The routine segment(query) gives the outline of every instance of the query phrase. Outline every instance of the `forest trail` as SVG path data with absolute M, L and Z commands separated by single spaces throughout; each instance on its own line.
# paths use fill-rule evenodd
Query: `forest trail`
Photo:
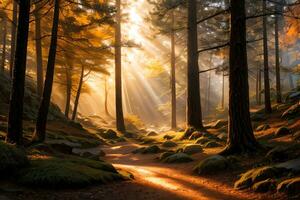
M 134 175 L 134 180 L 119 184 L 113 186 L 118 188 L 114 191 L 118 191 L 118 196 L 106 194 L 105 199 L 111 199 L 107 196 L 112 196 L 112 199 L 195 199 L 204 200 L 208 199 L 213 200 L 217 200 L 260 199 L 274 199 L 269 197 L 247 192 L 235 191 L 230 184 L 231 174 L 223 175 L 217 175 L 213 177 L 206 178 L 197 176 L 191 173 L 194 165 L 202 159 L 216 152 L 216 150 L 210 150 L 210 152 L 201 153 L 195 156 L 196 158 L 194 162 L 182 164 L 163 164 L 155 160 L 158 155 L 150 155 L 132 154 L 131 151 L 137 148 L 137 144 L 130 142 L 126 142 L 113 146 L 107 146 L 102 148 L 106 153 L 106 159 L 110 161 L 116 168 L 124 169 L 130 172 Z

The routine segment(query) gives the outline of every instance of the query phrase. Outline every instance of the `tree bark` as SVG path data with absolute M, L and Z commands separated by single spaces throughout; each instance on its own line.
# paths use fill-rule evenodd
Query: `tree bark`
M 11 46 L 10 63 L 10 75 L 12 78 L 13 72 L 14 60 L 15 56 L 16 46 L 16 36 L 17 30 L 18 10 L 18 5 L 16 1 L 17 0 L 13 0 L 13 14 L 12 18 L 11 35 Z
M 279 14 L 276 13 L 281 11 L 279 5 L 276 4 L 275 7 L 276 14 L 275 15 L 275 27 L 274 25 L 275 31 L 275 59 L 276 77 L 276 97 L 277 103 L 282 103 L 281 87 L 281 83 L 280 66 L 280 57 L 279 40 Z
M 264 64 L 264 80 L 265 106 L 265 113 L 271 113 L 272 111 L 270 96 L 270 92 L 269 73 L 269 69 L 268 50 L 268 45 L 267 20 L 267 14 L 266 16 L 267 10 L 267 0 L 263 0 L 263 15 L 264 13 L 263 20 L 263 38 Z
M 171 39 L 171 81 L 170 79 L 171 83 L 171 129 L 175 130 L 177 128 L 176 115 L 176 75 L 176 68 L 175 43 L 175 32 L 174 28 L 175 20 L 174 12 L 172 9 L 171 17 L 172 22 Z
M 258 145 L 253 133 L 250 117 L 249 106 L 249 95 L 248 72 L 246 40 L 246 21 L 245 0 L 240 0 L 238 1 L 231 1 L 231 25 L 230 48 L 230 56 L 229 60 L 230 64 L 229 71 L 229 126 L 228 130 L 229 134 L 227 147 L 221 153 L 222 155 L 237 154 L 235 153 L 253 152 L 257 149 Z
M 43 93 L 43 96 L 40 105 L 38 113 L 38 117 L 37 119 L 35 132 L 33 138 L 33 142 L 42 142 L 45 140 L 46 134 L 47 115 L 48 115 L 49 108 L 51 97 L 53 82 L 55 66 L 56 57 L 57 41 L 58 28 L 59 20 L 59 4 L 60 0 L 55 0 L 54 15 L 53 20 L 52 33 L 49 52 L 45 82 Z
M 222 92 L 221 105 L 222 109 L 225 109 L 225 75 L 223 70 L 222 81 Z
M 199 74 L 198 57 L 198 53 L 197 22 L 197 0 L 189 0 L 188 3 L 188 46 L 187 81 L 187 126 L 191 128 L 199 129 L 203 129 L 202 116 L 201 106 L 200 89 Z
M 105 95 L 104 93 L 105 97 L 104 103 L 105 109 L 105 114 L 108 116 L 110 116 L 108 109 L 108 87 L 107 82 L 107 78 L 106 76 L 104 80 L 105 81 L 104 85 L 105 83 L 105 90 L 104 88 Z
M 22 0 L 19 4 L 19 12 L 18 23 L 19 25 L 17 29 L 17 40 L 13 71 L 12 87 L 11 92 L 9 108 L 8 127 L 8 131 L 6 141 L 10 143 L 22 144 L 22 135 L 23 131 L 22 126 L 23 106 L 25 79 L 26 66 L 27 48 L 28 42 L 29 22 L 30 4 L 30 0 Z
M 36 5 L 36 12 L 34 13 L 35 19 L 35 38 L 36 56 L 36 71 L 37 89 L 37 93 L 40 98 L 42 98 L 43 90 L 43 83 L 44 79 L 43 70 L 43 61 L 42 52 L 41 33 L 41 22 L 40 18 L 41 18 L 39 11 L 41 6 L 38 2 Z
M 121 26 L 121 0 L 116 0 L 116 6 L 117 10 L 116 14 L 115 33 L 115 89 L 116 117 L 116 127 L 118 131 L 125 131 L 125 126 L 123 113 L 122 98 L 122 66 L 121 55 L 122 57 L 121 48 L 122 43 Z
M 0 69 L 3 73 L 5 69 L 6 59 L 6 48 L 7 32 L 7 20 L 6 15 L 2 20 L 2 51 L 1 64 Z
M 80 78 L 80 79 L 77 92 L 76 95 L 74 103 L 74 108 L 72 116 L 72 121 L 74 121 L 76 119 L 77 111 L 79 103 L 81 92 L 82 87 L 83 83 L 84 72 L 85 68 L 84 70 L 84 65 L 82 65 L 81 73 Z
M 72 85 L 72 79 L 71 70 L 71 66 L 67 65 L 69 66 L 66 66 L 66 97 L 65 114 L 66 118 L 69 118 L 70 108 L 71 99 Z

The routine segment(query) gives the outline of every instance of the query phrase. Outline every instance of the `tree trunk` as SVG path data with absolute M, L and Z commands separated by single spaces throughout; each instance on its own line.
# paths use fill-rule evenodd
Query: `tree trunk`
M 225 109 L 225 75 L 223 70 L 222 81 L 222 94 L 221 105 L 222 109 Z
M 263 0 L 263 15 L 264 13 L 263 20 L 263 38 L 264 64 L 264 79 L 265 105 L 265 111 L 266 113 L 270 113 L 272 112 L 270 96 L 270 92 L 269 73 L 269 69 L 268 50 L 268 45 L 267 26 L 267 14 L 266 16 L 267 10 L 267 0 Z
M 206 109 L 208 116 L 210 113 L 210 97 L 211 83 L 211 73 L 210 72 L 212 71 L 209 71 L 208 74 L 208 80 L 207 84 L 208 82 L 207 95 L 207 100 Z
M 105 77 L 104 81 L 105 81 L 104 85 L 105 83 L 105 99 L 104 103 L 105 105 L 104 104 L 105 108 L 105 114 L 108 116 L 110 116 L 108 109 L 108 89 L 107 82 L 107 78 Z
M 116 127 L 118 131 L 125 131 L 125 126 L 123 113 L 122 98 L 122 68 L 121 55 L 122 57 L 121 48 L 122 42 L 121 37 L 122 39 L 121 32 L 121 0 L 116 0 L 116 6 L 117 10 L 116 14 L 115 35 L 115 87 L 116 115 Z
M 17 30 L 18 10 L 18 5 L 16 1 L 17 0 L 13 0 L 13 14 L 12 18 L 11 35 L 11 46 L 10 63 L 10 75 L 12 78 L 13 70 L 14 60 L 15 56 L 16 44 L 16 36 Z
M 6 141 L 10 143 L 22 144 L 22 134 L 23 130 L 22 128 L 23 106 L 24 93 L 25 79 L 26 66 L 27 48 L 28 40 L 29 24 L 30 0 L 22 0 L 19 4 L 19 14 L 18 23 L 19 25 L 17 29 L 17 40 L 14 66 L 13 69 L 13 73 L 12 86 L 10 100 L 9 108 L 8 127 L 8 132 Z
M 76 95 L 74 103 L 74 108 L 72 116 L 72 120 L 74 121 L 76 119 L 77 111 L 79 103 L 81 92 L 82 87 L 83 83 L 84 71 L 84 65 L 82 65 L 81 73 L 80 78 L 80 79 L 77 92 Z
M 36 5 L 36 12 L 34 13 L 35 19 L 35 38 L 36 56 L 36 71 L 37 89 L 37 93 L 40 98 L 42 98 L 43 90 L 43 83 L 44 79 L 43 70 L 43 60 L 42 53 L 41 34 L 41 22 L 40 18 L 41 18 L 39 11 L 41 6 L 38 2 Z
M 59 19 L 59 1 L 61 0 L 55 0 L 54 14 L 53 21 L 52 33 L 50 46 L 48 59 L 46 76 L 42 100 L 39 108 L 38 115 L 35 132 L 33 137 L 33 141 L 36 142 L 42 142 L 45 140 L 46 132 L 47 115 L 48 115 L 49 108 L 51 97 L 55 66 L 56 56 L 57 42 L 57 38 Z
M 7 32 L 7 20 L 6 15 L 2 20 L 2 52 L 1 65 L 0 69 L 3 73 L 5 69 L 6 57 L 6 48 Z
M 171 129 L 175 129 L 174 130 L 177 128 L 176 115 L 176 76 L 176 66 L 175 41 L 175 32 L 174 28 L 175 19 L 174 12 L 173 9 L 171 15 L 172 19 L 171 18 L 172 22 L 171 41 Z
M 276 3 L 275 8 L 276 13 L 275 16 L 275 52 L 275 57 L 276 75 L 276 97 L 277 103 L 282 103 L 281 87 L 281 83 L 280 66 L 280 57 L 279 40 L 279 16 L 278 12 L 280 12 L 280 7 Z
M 200 89 L 199 75 L 198 56 L 198 52 L 197 23 L 197 0 L 189 0 L 188 3 L 188 46 L 187 81 L 187 126 L 191 128 L 199 129 L 203 129 L 202 116 L 201 106 Z
M 295 88 L 293 77 L 293 76 L 290 72 L 288 76 L 289 78 L 289 82 L 290 88 L 291 90 Z
M 71 68 L 70 66 L 66 66 L 66 97 L 65 114 L 66 118 L 69 118 L 70 108 L 71 99 L 72 85 L 72 81 Z
M 230 48 L 230 56 L 229 61 L 230 63 L 229 74 L 229 129 L 228 144 L 224 151 L 221 152 L 222 155 L 226 155 L 238 153 L 250 152 L 254 152 L 258 146 L 258 144 L 254 136 L 250 119 L 249 104 L 249 95 L 248 72 L 247 58 L 246 39 L 246 21 L 245 0 L 241 0 L 237 1 L 231 1 L 231 25 Z

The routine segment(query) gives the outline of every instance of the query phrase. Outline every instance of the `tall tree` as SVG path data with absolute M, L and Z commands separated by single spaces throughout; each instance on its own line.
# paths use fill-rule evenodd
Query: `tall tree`
M 187 75 L 187 125 L 192 128 L 199 129 L 203 129 L 202 116 L 200 96 L 199 69 L 198 62 L 198 53 L 197 18 L 197 0 L 189 0 L 188 3 L 188 52 Z
M 17 0 L 13 0 L 13 9 L 12 18 L 11 35 L 11 45 L 10 62 L 10 76 L 12 77 L 14 61 L 16 45 L 16 36 L 17 30 L 18 10 L 18 5 L 16 1 Z
M 38 113 L 38 117 L 37 119 L 35 132 L 33 137 L 33 141 L 36 142 L 41 142 L 45 140 L 47 119 L 49 108 L 51 97 L 53 83 L 55 64 L 56 59 L 57 39 L 59 20 L 59 8 L 60 0 L 55 0 L 54 3 L 54 12 L 52 30 L 50 46 L 48 58 L 47 68 L 45 81 L 42 100 L 41 101 Z
M 266 113 L 270 113 L 272 112 L 270 94 L 270 90 L 269 71 L 269 61 L 268 46 L 268 42 L 267 23 L 267 0 L 263 0 L 263 44 L 264 68 L 264 88 L 265 106 L 265 111 Z
M 29 22 L 30 4 L 30 0 L 23 0 L 19 2 L 19 12 L 17 34 L 17 40 L 13 71 L 13 76 L 11 93 L 10 100 L 9 108 L 8 127 L 8 131 L 6 139 L 7 142 L 11 143 L 22 144 L 22 134 L 23 130 L 22 128 L 23 106 L 24 92 L 25 78 L 26 66 L 27 48 L 28 42 Z
M 176 129 L 177 128 L 176 115 L 176 63 L 175 40 L 175 19 L 174 10 L 172 10 L 171 13 L 171 35 L 171 78 L 170 82 L 171 86 L 171 127 L 172 129 Z
M 43 74 L 43 66 L 42 47 L 41 28 L 41 17 L 40 13 L 41 5 L 39 2 L 36 2 L 35 13 L 34 11 L 35 21 L 35 39 L 36 57 L 36 71 L 37 89 L 37 93 L 40 98 L 42 98 L 43 88 L 44 75 Z
M 78 106 L 79 105 L 79 101 L 80 97 L 83 84 L 84 72 L 85 69 L 84 64 L 81 64 L 81 71 L 79 83 L 78 88 L 75 99 L 74 103 L 74 107 L 72 115 L 72 118 L 70 118 L 74 121 L 76 118 Z
M 7 16 L 5 15 L 2 19 L 2 53 L 0 70 L 3 72 L 5 68 L 6 60 L 6 49 L 7 33 Z
M 116 0 L 116 7 L 117 11 L 116 12 L 115 33 L 115 91 L 116 111 L 116 127 L 118 131 L 125 131 L 125 126 L 123 113 L 122 98 L 122 58 L 121 45 L 122 45 L 121 24 L 121 0 Z
M 230 37 L 229 80 L 229 124 L 228 133 L 229 137 L 227 147 L 220 154 L 230 154 L 247 152 L 251 152 L 255 151 L 258 145 L 253 133 L 250 117 L 249 106 L 249 96 L 248 71 L 246 41 L 246 23 L 245 0 L 240 0 L 238 1 L 231 1 L 231 33 Z

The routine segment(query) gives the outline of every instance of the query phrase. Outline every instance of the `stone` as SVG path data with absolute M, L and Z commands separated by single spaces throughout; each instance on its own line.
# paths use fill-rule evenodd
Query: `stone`
M 191 136 L 190 135 L 189 140 L 195 140 L 203 136 L 203 133 L 201 132 L 196 131 L 194 132 L 193 132 Z
M 152 131 L 149 132 L 145 135 L 151 137 L 153 136 L 157 136 L 158 134 L 156 132 Z
M 223 146 L 219 143 L 214 141 L 210 141 L 206 143 L 202 146 L 205 148 L 213 148 Z
M 265 124 L 258 126 L 256 129 L 256 131 L 263 131 L 268 129 L 271 127 L 267 124 Z
M 268 180 L 264 180 L 256 183 L 252 186 L 252 188 L 255 192 L 264 193 L 270 191 L 272 191 L 276 189 L 275 181 L 271 179 L 266 179 Z
M 291 133 L 289 129 L 286 127 L 280 127 L 280 129 L 279 127 L 275 133 L 276 134 L 274 135 L 279 137 L 289 135 Z
M 184 163 L 193 161 L 193 159 L 188 155 L 184 153 L 176 153 L 174 154 L 169 156 L 164 159 L 164 162 L 169 163 Z
M 300 115 L 300 102 L 296 103 L 295 105 L 293 105 L 286 110 L 282 115 L 281 118 L 289 120 L 292 119 L 294 119 L 300 116 L 299 113 Z
M 167 134 L 163 136 L 163 139 L 167 140 L 171 140 L 176 136 L 172 136 Z
M 170 156 L 175 154 L 176 153 L 172 151 L 168 151 L 163 153 L 159 156 L 159 160 L 163 161 L 165 159 Z
M 229 164 L 226 158 L 222 156 L 218 155 L 213 155 L 215 156 L 211 156 L 203 160 L 197 165 L 194 167 L 194 171 L 198 174 L 201 175 L 205 175 L 214 174 L 225 170 L 229 168 Z
M 183 149 L 183 153 L 189 154 L 190 155 L 203 152 L 202 146 L 198 144 L 192 144 L 190 145 L 186 145 Z
M 197 139 L 195 143 L 198 144 L 202 144 L 202 145 L 210 141 L 210 139 L 203 136 L 201 138 Z
M 172 141 L 165 141 L 162 145 L 163 147 L 170 148 L 178 146 L 177 143 L 176 143 Z
M 282 192 L 283 192 L 293 195 L 299 195 L 300 193 L 300 177 L 298 177 L 294 178 L 288 179 L 284 181 L 279 184 L 278 183 L 277 189 L 277 191 Z

